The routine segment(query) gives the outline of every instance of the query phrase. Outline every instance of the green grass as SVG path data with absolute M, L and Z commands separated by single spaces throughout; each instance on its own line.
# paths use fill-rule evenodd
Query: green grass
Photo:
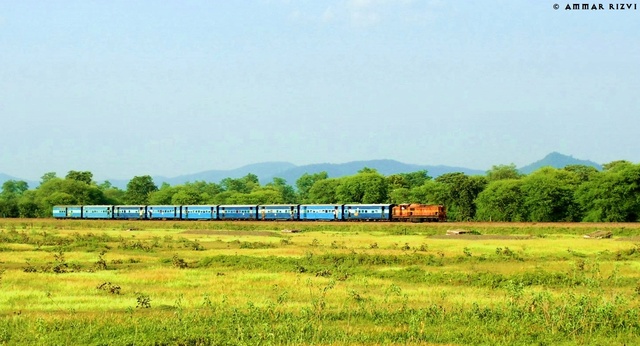
M 640 340 L 640 249 L 634 236 L 640 228 L 637 224 L 394 224 L 376 223 L 336 224 L 312 223 L 120 222 L 97 221 L 5 220 L 0 221 L 0 344 L 103 344 L 108 345 L 183 344 L 187 345 L 210 344 L 508 344 L 637 344 Z M 599 228 L 614 231 L 614 239 L 586 240 L 581 236 Z M 475 229 L 481 235 L 444 237 L 447 229 Z M 291 228 L 301 229 L 300 233 L 279 232 Z

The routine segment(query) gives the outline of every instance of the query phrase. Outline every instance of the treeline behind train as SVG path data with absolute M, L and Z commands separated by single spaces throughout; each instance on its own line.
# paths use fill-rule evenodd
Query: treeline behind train
M 172 186 L 165 184 L 157 186 L 150 176 L 137 176 L 130 180 L 125 191 L 108 183 L 96 184 L 90 171 L 71 171 L 63 178 L 51 173 L 44 174 L 38 187 L 31 189 L 23 181 L 6 181 L 0 193 L 0 217 L 51 217 L 54 205 L 228 205 L 315 204 L 391 204 L 414 203 L 446 206 L 448 221 L 527 221 L 540 222 L 573 221 L 640 222 L 640 165 L 624 161 L 615 161 L 604 165 L 601 171 L 589 166 L 573 165 L 560 169 L 545 167 L 526 175 L 522 174 L 512 165 L 496 165 L 484 175 L 471 176 L 461 173 L 448 173 L 433 179 L 424 171 L 385 176 L 372 169 L 364 168 L 354 175 L 331 179 L 325 172 L 303 175 L 295 183 L 295 187 L 278 177 L 267 184 L 260 184 L 257 176 L 252 174 L 236 179 L 228 178 L 216 183 L 200 181 Z

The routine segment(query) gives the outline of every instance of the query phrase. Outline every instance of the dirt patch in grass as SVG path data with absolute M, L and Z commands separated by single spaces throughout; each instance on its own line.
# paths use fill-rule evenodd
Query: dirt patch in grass
M 256 236 L 279 237 L 283 237 L 276 231 L 266 231 L 234 230 L 187 230 L 179 233 L 179 234 L 202 235 L 218 235 L 241 236 Z
M 630 236 L 628 237 L 616 237 L 615 240 L 618 241 L 624 241 L 640 243 L 640 236 Z
M 535 236 L 527 235 L 483 235 L 463 234 L 458 235 L 435 235 L 428 237 L 431 239 L 454 239 L 477 240 L 524 240 L 537 238 Z

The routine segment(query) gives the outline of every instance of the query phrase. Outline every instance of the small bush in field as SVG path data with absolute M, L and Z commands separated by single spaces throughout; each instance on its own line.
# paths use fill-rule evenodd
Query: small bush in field
M 26 267 L 23 268 L 23 272 L 29 273 L 33 273 L 37 272 L 37 271 L 36 267 L 31 264 L 29 260 L 27 260 L 26 263 Z
M 151 299 L 148 295 L 138 292 L 136 292 L 136 302 L 137 300 L 136 308 L 151 308 Z
M 107 263 L 105 259 L 103 257 L 106 253 L 106 251 L 101 251 L 99 255 L 99 259 L 95 262 L 94 267 L 97 270 L 106 270 L 107 268 Z
M 179 258 L 177 254 L 174 254 L 172 261 L 173 266 L 180 269 L 184 269 L 188 267 L 188 264 L 181 258 Z
M 316 272 L 315 276 L 318 277 L 318 276 L 323 277 L 330 277 L 332 274 L 330 270 L 324 269 L 325 270 L 321 270 L 317 272 Z
M 291 239 L 289 238 L 284 238 L 280 240 L 281 245 L 291 245 L 292 243 Z
M 69 266 L 66 261 L 64 255 L 63 251 L 60 251 L 56 254 L 54 254 L 54 263 L 51 270 L 55 273 L 59 274 L 61 273 L 65 273 L 69 271 Z
M 274 248 L 277 246 L 271 243 L 259 242 L 249 242 L 243 241 L 245 242 L 240 242 L 239 247 L 242 249 L 263 249 Z
M 181 242 L 183 247 L 186 248 L 196 251 L 203 251 L 205 248 L 201 245 L 197 239 L 193 241 L 183 238 L 181 238 L 180 241 Z
M 113 284 L 110 282 L 104 282 L 96 287 L 96 289 L 102 290 L 111 293 L 109 294 L 114 294 L 119 295 L 121 292 L 121 287 L 118 285 Z

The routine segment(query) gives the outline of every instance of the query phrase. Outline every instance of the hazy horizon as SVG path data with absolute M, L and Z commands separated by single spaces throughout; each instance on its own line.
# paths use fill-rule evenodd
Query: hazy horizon
M 318 2 L 278 0 L 258 0 L 240 3 L 198 1 L 170 2 L 0 2 L 0 114 L 4 123 L 0 144 L 0 173 L 34 181 L 47 171 L 91 170 L 97 179 L 124 179 L 145 173 L 170 177 L 211 170 L 230 170 L 254 163 L 280 161 L 299 165 L 389 159 L 411 164 L 456 166 L 485 170 L 496 164 L 527 165 L 554 151 L 602 164 L 619 159 L 640 162 L 637 131 L 640 126 L 640 11 L 575 11 L 555 10 L 551 1 L 495 1 L 490 4 L 453 4 L 442 1 L 396 0 L 353 0 Z
M 394 161 L 409 165 L 428 166 L 439 167 L 437 166 L 456 168 L 460 168 L 469 170 L 488 171 L 492 167 L 479 168 L 464 166 L 456 166 L 422 163 L 403 162 L 391 159 L 373 159 L 371 160 L 357 160 L 342 162 L 320 162 L 302 165 L 284 161 L 275 161 L 257 162 L 227 169 L 210 169 L 171 176 L 160 173 L 159 174 L 144 172 L 139 172 L 129 177 L 112 177 L 102 176 L 100 172 L 92 172 L 94 176 L 94 180 L 100 182 L 105 181 L 128 180 L 136 176 L 149 175 L 155 177 L 162 177 L 170 179 L 214 171 L 229 171 L 241 169 L 246 167 L 267 164 L 288 163 L 294 166 L 291 168 L 302 167 L 308 165 L 339 165 L 357 162 L 386 161 Z M 516 166 L 518 169 L 523 168 L 539 161 L 553 154 L 558 154 L 583 161 L 594 161 L 584 158 L 579 158 L 574 156 L 556 152 L 553 152 L 531 162 Z M 49 172 L 43 172 L 38 178 L 28 179 L 21 177 L 11 176 L 14 178 L 32 181 L 33 182 L 39 181 L 41 176 Z M 63 172 L 54 172 L 60 177 L 64 177 L 69 171 Z M 505 164 L 504 165 L 514 164 L 513 162 L 508 163 L 494 164 L 490 166 Z M 605 163 L 593 162 L 600 165 Z M 0 172 L 0 174 L 6 174 L 6 172 Z M 261 176 L 261 179 L 266 178 Z M 287 182 L 292 184 L 293 182 Z

